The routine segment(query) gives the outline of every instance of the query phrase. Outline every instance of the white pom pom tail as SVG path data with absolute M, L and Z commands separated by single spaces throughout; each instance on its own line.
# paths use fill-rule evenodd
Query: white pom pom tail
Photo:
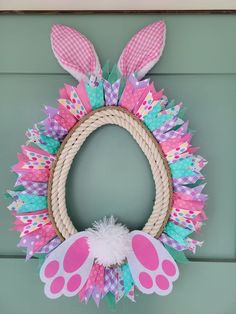
M 104 219 L 94 223 L 92 228 L 87 229 L 89 234 L 88 238 L 88 242 L 90 250 L 97 263 L 98 263 L 106 267 L 109 267 L 113 265 L 121 265 L 125 259 L 127 255 L 130 250 L 130 240 L 129 231 L 126 226 L 116 222 L 116 221 L 112 215 L 110 218 L 105 217 Z

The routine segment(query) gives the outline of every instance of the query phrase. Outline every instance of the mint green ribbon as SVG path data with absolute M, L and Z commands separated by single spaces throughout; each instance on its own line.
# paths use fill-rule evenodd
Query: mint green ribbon
M 86 89 L 90 102 L 91 105 L 93 110 L 97 109 L 103 106 L 104 104 L 103 84 L 101 80 L 100 81 L 98 86 L 94 87 L 89 85 L 90 84 L 86 84 Z
M 19 186 L 13 187 L 12 190 L 7 190 L 5 194 L 4 192 L 4 196 L 8 199 L 11 199 L 15 197 L 16 196 L 18 196 L 18 193 L 16 192 L 21 192 L 25 190 L 24 186 L 20 185 Z
M 167 104 L 166 109 L 169 109 L 175 107 L 176 103 L 175 100 L 172 100 Z
M 169 222 L 168 222 L 165 227 L 164 232 L 173 239 L 177 241 L 180 244 L 185 246 L 186 244 L 185 238 L 193 232 L 192 230 L 186 229 L 174 224 L 175 223 Z
M 40 196 L 36 195 L 26 194 L 17 193 L 17 196 L 20 197 L 18 198 L 24 202 L 24 203 L 18 210 L 17 212 L 20 213 L 36 211 L 41 210 L 47 208 L 47 196 Z
M 124 287 L 124 293 L 126 296 L 132 287 L 134 283 L 133 280 L 128 264 L 123 264 L 121 267 L 123 275 Z
M 121 79 L 121 74 L 117 66 L 117 64 L 114 65 L 110 73 L 110 70 L 109 72 L 110 63 L 108 60 L 103 67 L 102 69 L 103 79 L 108 81 L 110 84 L 114 84 L 118 79 Z
M 185 264 L 189 262 L 189 261 L 185 255 L 183 251 L 178 251 L 171 247 L 165 244 L 164 245 L 164 246 L 166 249 L 176 262 L 183 263 Z
M 111 311 L 114 311 L 115 307 L 115 296 L 110 292 L 108 292 L 104 298 L 106 300 Z
M 183 120 L 185 116 L 186 110 L 187 110 L 186 107 L 182 107 L 184 108 L 181 108 L 178 114 L 178 117 Z
M 171 119 L 173 115 L 167 114 L 165 114 L 158 116 L 158 114 L 161 110 L 162 109 L 161 105 L 161 101 L 158 101 L 156 105 L 154 107 L 144 118 L 144 123 L 148 128 L 151 132 L 158 128 L 167 121 Z
M 191 167 L 193 163 L 193 159 L 192 157 L 188 157 L 188 158 L 181 160 L 177 162 L 173 163 L 169 165 L 170 167 L 171 173 L 173 178 L 177 178 L 189 176 L 193 176 L 197 174 L 191 169 Z
M 119 89 L 118 98 L 120 99 L 124 90 L 126 83 L 126 79 L 127 78 L 121 77 L 120 81 L 120 85 Z
M 109 74 L 110 62 L 108 61 L 107 60 L 102 69 L 102 75 L 103 79 L 107 80 L 108 81 Z
M 118 69 L 116 64 L 115 64 L 112 69 L 111 73 L 109 74 L 108 81 L 110 84 L 114 84 L 117 80 L 121 78 L 121 75 Z
M 35 256 L 38 260 L 37 271 L 39 273 L 42 266 L 46 258 L 47 254 L 43 253 L 34 253 L 34 258 Z
M 56 154 L 60 146 L 60 142 L 54 139 L 43 134 L 40 134 L 40 139 L 42 140 L 43 144 L 39 142 L 37 145 L 38 146 L 45 151 L 46 151 L 51 154 Z

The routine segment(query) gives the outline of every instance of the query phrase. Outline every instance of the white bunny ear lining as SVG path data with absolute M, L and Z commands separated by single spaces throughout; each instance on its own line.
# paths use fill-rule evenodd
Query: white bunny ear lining
M 86 79 L 87 75 L 92 74 L 96 76 L 101 76 L 101 68 L 98 57 L 92 44 L 87 38 L 75 29 L 60 24 L 56 24 L 52 26 L 51 41 L 53 51 L 58 61 L 62 67 L 78 80 Z M 123 76 L 128 76 L 135 72 L 138 79 L 141 79 L 159 60 L 163 50 L 165 42 L 165 35 L 166 29 L 164 21 L 159 21 L 145 27 L 135 34 L 127 44 L 122 53 L 118 62 L 118 68 Z
M 98 57 L 92 44 L 86 37 L 76 30 L 72 28 L 60 24 L 56 24 L 52 26 L 51 39 L 51 43 L 53 51 L 60 65 L 73 76 L 78 80 L 85 79 L 88 74 L 93 74 L 97 76 L 101 75 L 101 68 Z
M 122 75 L 127 76 L 135 72 L 138 79 L 140 79 L 157 63 L 161 56 L 164 48 L 165 42 L 166 27 L 164 21 L 158 21 L 143 28 L 132 37 L 125 47 L 122 53 L 118 62 L 118 67 Z

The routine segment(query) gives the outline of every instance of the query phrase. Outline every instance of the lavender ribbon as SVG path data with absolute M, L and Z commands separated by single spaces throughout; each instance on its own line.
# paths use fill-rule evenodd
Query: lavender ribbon
M 180 185 L 176 185 L 174 190 L 177 192 L 183 193 L 190 197 L 191 197 L 192 200 L 201 201 L 205 202 L 208 198 L 208 195 L 204 194 L 201 193 L 205 186 L 205 184 L 204 184 L 197 186 L 193 188 L 191 188 L 186 186 Z
M 135 77 L 135 74 L 131 74 L 128 79 L 134 87 L 139 88 L 143 88 L 149 86 L 150 79 L 147 79 L 140 81 Z
M 42 196 L 46 196 L 47 195 L 47 191 L 48 185 L 46 182 L 41 182 L 25 181 L 21 181 L 20 184 L 24 186 L 25 190 L 25 191 L 21 192 L 23 193 L 30 194 Z
M 179 243 L 175 240 L 171 238 L 164 233 L 162 233 L 160 237 L 159 238 L 159 239 L 162 243 L 167 245 L 178 251 L 182 251 L 187 249 L 186 245 L 183 245 Z
M 62 141 L 67 134 L 68 132 L 68 130 L 67 130 L 60 125 L 57 121 L 49 117 L 44 120 L 38 123 L 36 127 L 37 128 L 39 129 L 39 132 L 45 135 L 53 138 L 57 140 Z
M 115 295 L 117 290 L 118 280 L 118 273 L 116 268 L 106 268 L 105 270 L 104 287 L 104 295 L 108 293 L 109 292 L 113 293 Z
M 37 253 L 44 253 L 48 254 L 49 253 L 53 250 L 62 243 L 61 242 L 61 241 L 59 237 L 56 237 L 53 239 L 44 246 L 39 250 L 38 249 Z
M 196 175 L 183 177 L 177 178 L 175 178 L 173 180 L 173 184 L 175 191 L 177 187 L 177 186 L 181 185 L 185 185 L 192 184 L 196 183 L 198 180 L 203 179 L 203 176 L 200 174 Z
M 34 247 L 35 242 L 38 240 L 38 236 L 36 235 L 34 236 L 26 236 L 22 238 L 21 239 L 17 246 L 17 247 L 21 247 L 26 248 L 27 251 L 26 256 L 26 260 L 29 260 L 33 255 L 35 253 L 33 249 Z
M 121 80 L 119 79 L 112 84 L 108 81 L 107 80 L 103 80 L 103 84 L 105 95 L 106 105 L 117 105 L 118 100 L 119 90 Z

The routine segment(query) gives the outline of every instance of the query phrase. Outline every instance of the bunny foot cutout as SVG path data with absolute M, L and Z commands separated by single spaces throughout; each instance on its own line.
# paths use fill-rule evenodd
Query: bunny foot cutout
M 81 232 L 72 236 L 67 240 L 65 241 L 56 249 L 50 254 L 44 263 L 40 271 L 40 277 L 43 282 L 45 282 L 45 293 L 48 297 L 53 299 L 59 297 L 63 294 L 68 297 L 76 295 L 82 288 L 87 280 L 93 265 L 94 260 L 91 257 L 87 241 L 87 232 Z
M 140 231 L 134 231 L 130 233 L 131 237 L 131 244 L 132 248 L 127 258 L 131 273 L 134 281 L 139 290 L 146 294 L 150 294 L 154 292 L 159 295 L 166 295 L 170 293 L 173 285 L 172 282 L 178 279 L 179 273 L 178 267 L 177 265 L 171 256 L 161 243 L 160 241 L 145 233 Z

